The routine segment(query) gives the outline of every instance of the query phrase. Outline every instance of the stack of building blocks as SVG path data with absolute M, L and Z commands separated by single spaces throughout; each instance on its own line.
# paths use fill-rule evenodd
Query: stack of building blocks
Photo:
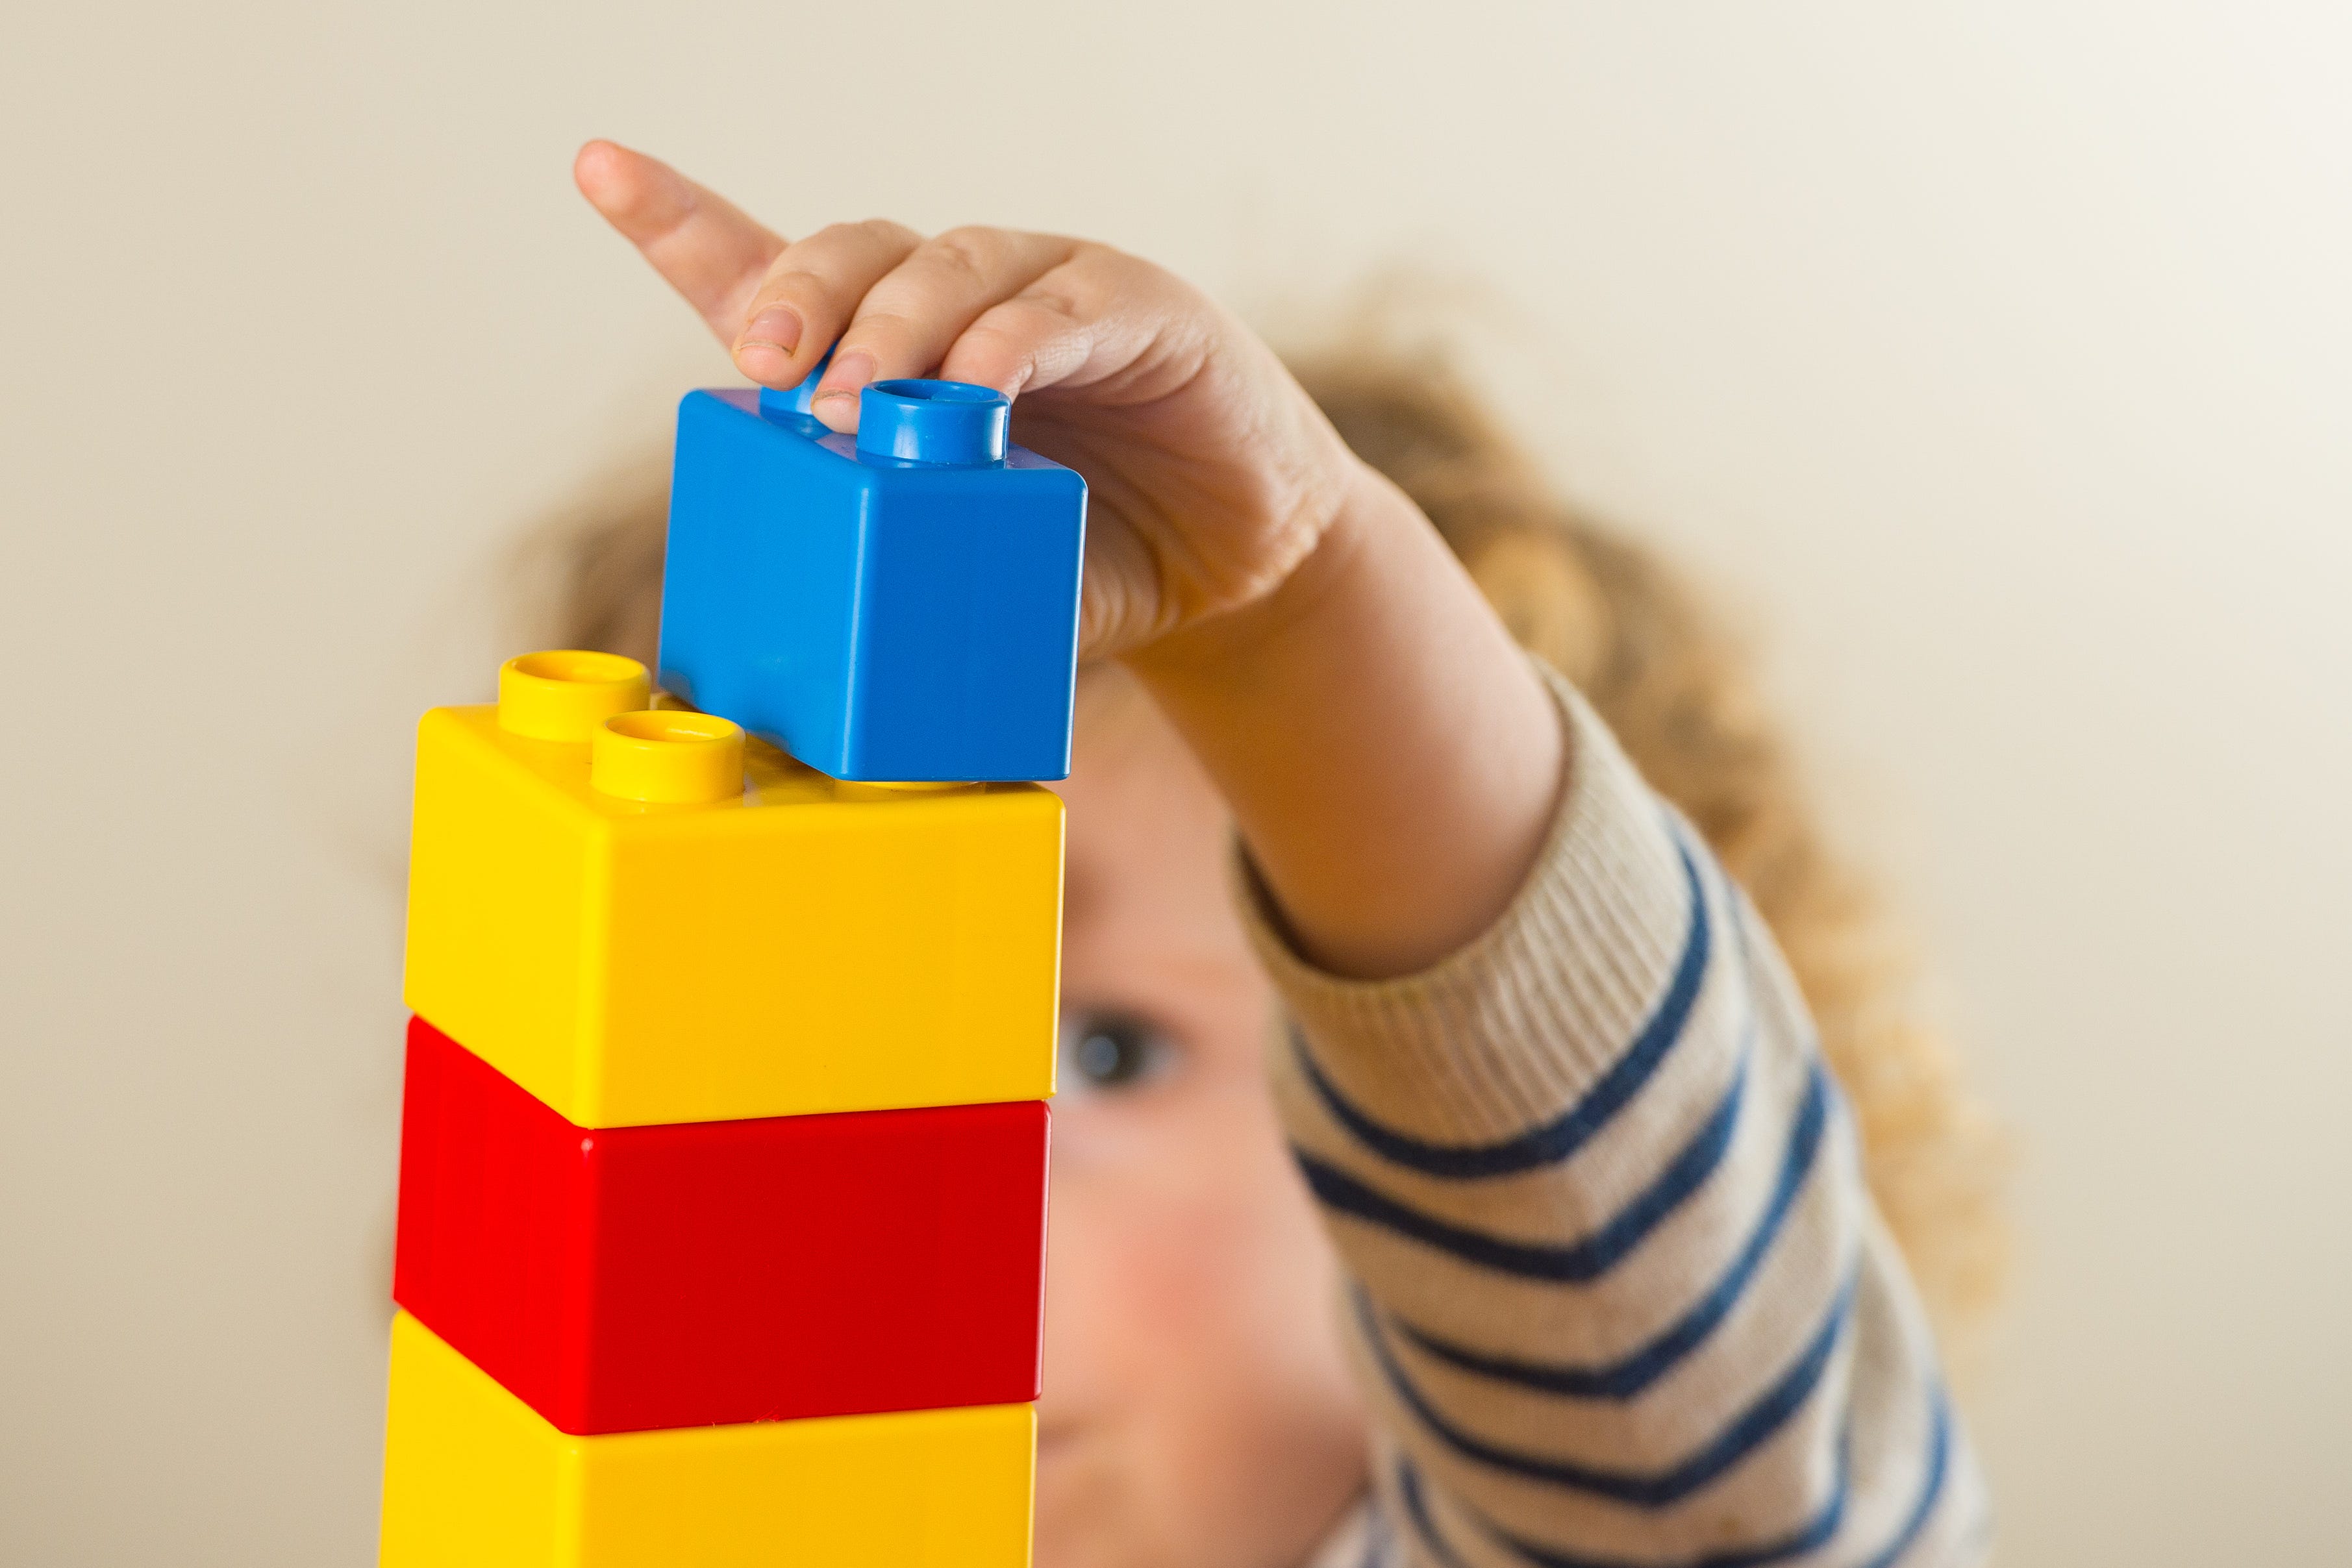
M 855 441 L 807 417 L 806 392 L 693 392 L 681 407 L 657 693 L 645 666 L 610 654 L 554 651 L 509 662 L 495 706 L 435 709 L 419 728 L 406 968 L 409 1027 L 382 1558 L 387 1568 L 1021 1567 L 1028 1563 L 1060 916 L 1062 807 L 1037 781 L 1066 775 L 1085 490 L 1076 475 L 1007 444 L 1004 398 L 959 383 L 899 382 L 866 388 Z

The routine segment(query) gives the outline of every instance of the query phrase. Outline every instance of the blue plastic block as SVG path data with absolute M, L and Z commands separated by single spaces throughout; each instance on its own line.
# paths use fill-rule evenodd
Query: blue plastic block
M 1007 442 L 1008 400 L 989 389 L 942 381 L 893 381 L 864 388 L 857 437 L 833 434 L 806 413 L 808 390 L 692 392 L 680 404 L 659 652 L 661 685 L 839 779 L 893 781 L 1059 779 L 1068 773 L 1086 489 L 1079 475 Z

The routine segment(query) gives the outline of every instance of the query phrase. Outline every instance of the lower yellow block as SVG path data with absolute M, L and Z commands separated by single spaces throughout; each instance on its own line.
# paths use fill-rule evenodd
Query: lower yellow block
M 1029 1564 L 1034 1439 L 1033 1407 L 1014 1405 L 583 1437 L 562 1434 L 404 1312 L 394 1319 L 381 1554 L 382 1568 L 1010 1568 Z

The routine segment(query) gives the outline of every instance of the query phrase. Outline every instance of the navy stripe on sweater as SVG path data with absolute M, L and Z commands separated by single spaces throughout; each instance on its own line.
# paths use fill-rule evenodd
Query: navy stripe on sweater
M 1706 1180 L 1720 1163 L 1732 1139 L 1747 1079 L 1746 1059 L 1724 1101 L 1658 1181 L 1583 1240 L 1564 1245 L 1532 1243 L 1471 1229 L 1407 1205 L 1299 1149 L 1293 1151 L 1314 1195 L 1324 1205 L 1482 1267 L 1526 1278 L 1560 1282 L 1590 1282 L 1614 1266 Z M 1817 1059 L 1811 1067 L 1805 1097 L 1791 1134 L 1791 1147 L 1818 1143 L 1827 1121 L 1830 1093 L 1827 1073 Z
M 1811 1552 L 1831 1540 L 1843 1525 L 1852 1490 L 1847 1442 L 1841 1437 L 1839 1468 L 1834 1490 L 1822 1507 L 1793 1533 L 1760 1546 L 1708 1553 L 1667 1563 L 1639 1563 L 1575 1554 L 1521 1540 L 1485 1519 L 1477 1521 L 1486 1532 L 1535 1568 L 1762 1568 Z M 1416 1470 L 1408 1462 L 1400 1466 L 1399 1486 L 1416 1532 L 1448 1568 L 1465 1568 L 1461 1559 L 1436 1531 Z
M 1827 1542 L 1843 1525 L 1851 1493 L 1851 1444 L 1842 1433 L 1835 1489 L 1822 1509 L 1794 1533 L 1769 1543 L 1664 1563 L 1635 1563 L 1576 1554 L 1527 1542 L 1482 1518 L 1477 1521 L 1486 1532 L 1536 1568 L 1759 1568 L 1809 1553 Z M 1893 1541 L 1862 1564 L 1862 1568 L 1893 1568 L 1916 1542 L 1944 1495 L 1950 1471 L 1953 1424 L 1948 1396 L 1938 1384 L 1927 1389 L 1932 1413 L 1929 1450 L 1918 1497 Z M 1417 1537 L 1446 1568 L 1464 1568 L 1463 1561 L 1437 1530 L 1424 1497 L 1420 1475 L 1408 1458 L 1399 1460 L 1397 1479 L 1408 1519 Z
M 1399 1319 L 1389 1319 L 1397 1331 L 1422 1351 L 1459 1369 L 1538 1391 L 1570 1397 L 1620 1401 L 1634 1399 L 1706 1340 L 1742 1297 L 1803 1190 L 1822 1144 L 1827 1114 L 1813 1114 L 1810 1096 L 1792 1131 L 1769 1202 L 1737 1258 L 1717 1282 L 1682 1317 L 1657 1336 L 1621 1360 L 1592 1365 L 1539 1363 L 1486 1354 L 1439 1337 Z
M 1524 1560 L 1541 1568 L 1761 1568 L 1810 1553 L 1832 1539 L 1842 1526 L 1850 1498 L 1850 1471 L 1843 1458 L 1843 1442 L 1837 1486 L 1823 1508 L 1790 1535 L 1760 1546 L 1683 1559 L 1674 1563 L 1644 1563 L 1573 1554 L 1523 1541 L 1482 1520 L 1486 1531 Z M 1408 1469 L 1401 1478 L 1405 1489 L 1408 1511 L 1425 1542 L 1430 1542 L 1449 1568 L 1463 1568 L 1459 1557 L 1437 1538 L 1420 1488 L 1418 1475 Z
M 1676 841 L 1690 899 L 1691 917 L 1683 952 L 1658 1006 L 1622 1054 L 1582 1098 L 1559 1118 L 1507 1140 L 1482 1145 L 1450 1145 L 1429 1143 L 1387 1127 L 1353 1104 L 1325 1077 L 1297 1030 L 1292 1030 L 1292 1044 L 1304 1075 L 1330 1113 L 1360 1142 L 1392 1164 L 1439 1177 L 1474 1179 L 1514 1174 L 1562 1161 L 1580 1148 L 1642 1090 L 1681 1036 L 1705 981 L 1714 940 L 1707 904 L 1697 865 L 1677 832 Z
M 1748 1083 L 1751 1051 L 1743 1052 L 1734 1077 L 1714 1110 L 1657 1179 L 1586 1238 L 1567 1245 L 1522 1242 L 1465 1228 L 1412 1207 L 1298 1148 L 1293 1152 L 1316 1197 L 1328 1207 L 1378 1225 L 1472 1262 L 1504 1272 L 1558 1281 L 1589 1281 L 1612 1268 L 1708 1179 L 1726 1156 L 1737 1129 Z
M 1359 1291 L 1356 1303 L 1363 1334 L 1393 1392 L 1428 1430 L 1464 1458 L 1517 1476 L 1652 1510 L 1670 1507 L 1716 1481 L 1784 1427 L 1819 1387 L 1851 1321 L 1857 1277 L 1851 1270 L 1810 1342 L 1779 1378 L 1712 1439 L 1671 1469 L 1653 1474 L 1612 1470 L 1503 1448 L 1462 1430 L 1440 1413 L 1399 1364 L 1373 1319 L 1369 1301 Z
M 1419 1472 L 1409 1459 L 1400 1458 L 1397 1469 L 1397 1485 L 1415 1535 L 1444 1568 L 1465 1568 L 1463 1562 L 1436 1527 L 1423 1492 Z
M 1933 1414 L 1929 1452 L 1920 1495 L 1909 1516 L 1895 1538 L 1881 1552 L 1866 1561 L 1862 1568 L 1891 1568 L 1906 1552 L 1923 1531 L 1945 1490 L 1949 1471 L 1953 1425 L 1947 1391 L 1938 1384 L 1928 1390 Z
M 1489 1519 L 1476 1519 L 1482 1531 L 1538 1568 L 1766 1568 L 1822 1547 L 1846 1523 L 1846 1504 L 1853 1496 L 1853 1467 L 1845 1433 L 1837 1437 L 1837 1482 L 1819 1511 L 1788 1535 L 1759 1547 L 1744 1547 L 1680 1559 L 1670 1563 L 1633 1563 L 1609 1556 L 1585 1556 L 1521 1540 Z M 1404 1513 L 1432 1552 L 1449 1568 L 1463 1568 L 1463 1561 L 1437 1531 L 1437 1521 L 1430 1518 L 1430 1505 L 1421 1493 L 1421 1475 L 1407 1459 L 1397 1467 L 1397 1490 L 1404 1493 Z

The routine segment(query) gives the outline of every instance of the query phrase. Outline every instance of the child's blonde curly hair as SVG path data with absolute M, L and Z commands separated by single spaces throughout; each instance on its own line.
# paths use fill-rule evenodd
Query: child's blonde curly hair
M 1918 1006 L 1912 956 L 1871 887 L 1831 851 L 1807 800 L 1789 749 L 1759 697 L 1744 652 L 1654 557 L 1569 508 L 1461 379 L 1420 353 L 1360 348 L 1295 363 L 1300 380 L 1357 453 L 1400 485 L 1426 513 L 1519 641 L 1569 676 L 1587 695 L 1650 781 L 1701 831 L 1773 930 L 1811 1006 L 1827 1056 L 1858 1113 L 1869 1185 L 1946 1336 L 1966 1329 L 1992 1298 L 2004 1270 L 2006 1233 L 2000 1201 L 2007 1160 L 1998 1128 L 1964 1090 L 1952 1052 Z M 597 501 L 544 535 L 562 553 L 553 606 L 537 629 L 550 644 L 615 651 L 653 662 L 657 629 L 667 476 L 650 467 L 603 487 Z

